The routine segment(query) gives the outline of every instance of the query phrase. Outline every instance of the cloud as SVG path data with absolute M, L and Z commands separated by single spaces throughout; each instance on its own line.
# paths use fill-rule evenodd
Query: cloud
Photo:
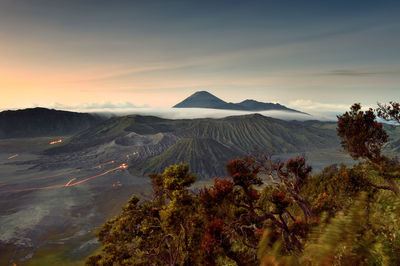
M 306 99 L 298 99 L 290 102 L 287 106 L 294 109 L 306 112 L 310 114 L 315 118 L 321 120 L 335 120 L 338 118 L 335 116 L 342 114 L 350 109 L 351 104 L 342 104 L 330 103 L 316 102 L 312 100 Z M 363 105 L 361 109 L 368 109 L 374 106 Z
M 61 109 L 66 110 L 87 111 L 117 111 L 134 109 L 147 107 L 147 105 L 138 106 L 130 102 L 121 102 L 113 103 L 109 101 L 105 101 L 107 102 L 95 103 L 83 103 L 75 105 L 67 105 L 59 103 L 56 103 L 50 106 L 50 108 Z
M 127 115 L 131 114 L 148 115 L 160 117 L 170 119 L 185 119 L 208 118 L 221 118 L 231 116 L 236 116 L 249 114 L 258 113 L 262 115 L 279 119 L 288 120 L 304 120 L 317 119 L 317 118 L 305 114 L 285 111 L 278 110 L 264 111 L 248 111 L 226 110 L 203 108 L 160 108 L 147 107 L 143 108 L 139 108 L 130 110 L 122 110 L 119 112 L 113 112 L 113 114 L 118 115 Z
M 288 107 L 292 108 L 309 113 L 315 118 L 319 120 L 329 120 L 334 121 L 337 119 L 336 116 L 343 113 L 349 109 L 349 105 L 345 104 L 341 104 L 325 103 L 317 102 L 307 99 L 298 99 L 293 101 L 289 102 Z
M 289 102 L 288 106 L 292 108 L 297 109 L 296 108 L 304 110 L 311 110 L 309 111 L 315 110 L 340 111 L 345 110 L 349 108 L 349 105 L 345 104 L 337 104 L 327 103 L 315 102 L 311 100 L 305 99 L 299 99 Z
M 102 81 L 116 79 L 141 73 L 146 73 L 158 71 L 164 71 L 178 68 L 183 67 L 186 65 L 170 64 L 171 65 L 166 64 L 162 65 L 163 64 L 158 64 L 158 65 L 136 68 L 130 68 L 122 69 L 109 73 L 109 72 L 102 75 L 94 76 L 82 79 L 73 80 L 72 82 L 81 82 Z
M 400 74 L 400 70 L 398 69 L 386 69 L 382 70 L 382 69 L 378 70 L 370 69 L 371 70 L 363 69 L 335 69 L 337 70 L 332 70 L 327 72 L 317 73 L 319 75 L 336 76 L 340 76 L 361 77 L 368 77 L 382 75 Z

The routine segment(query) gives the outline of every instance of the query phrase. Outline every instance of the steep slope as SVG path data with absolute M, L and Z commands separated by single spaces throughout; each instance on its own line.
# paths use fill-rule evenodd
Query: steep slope
M 198 91 L 187 98 L 181 102 L 172 107 L 177 108 L 193 108 L 197 107 L 202 108 L 219 108 L 227 104 L 226 102 L 213 95 L 206 91 Z
M 84 130 L 105 120 L 105 118 L 94 114 L 70 112 L 43 108 L 31 108 L 21 110 L 0 112 L 0 139 L 5 138 L 39 137 L 40 136 L 70 135 Z
M 143 135 L 162 133 L 171 133 L 180 138 L 210 138 L 244 153 L 248 153 L 257 150 L 261 150 L 272 153 L 293 152 L 330 147 L 338 145 L 338 141 L 335 129 L 323 128 L 324 122 L 321 125 L 315 126 L 306 122 L 290 121 L 285 121 L 262 116 L 258 114 L 236 116 L 219 119 L 188 119 L 174 120 L 158 118 L 159 117 L 134 115 L 112 118 L 97 125 L 73 137 L 70 142 L 62 146 L 51 149 L 52 152 L 71 151 L 85 148 L 105 143 L 133 132 Z
M 206 138 L 183 138 L 160 155 L 148 160 L 138 167 L 139 170 L 143 175 L 151 173 L 158 173 L 163 171 L 168 166 L 172 164 L 186 163 L 190 164 L 190 171 L 196 174 L 201 178 L 207 178 L 215 176 L 222 176 L 226 175 L 224 164 L 233 158 L 244 154 L 227 147 L 212 139 Z
M 271 118 L 256 114 L 250 115 L 229 117 L 221 119 L 202 119 L 192 120 L 189 125 L 177 132 L 178 136 L 186 137 L 211 138 L 221 143 L 239 150 L 245 153 L 250 153 L 257 150 L 271 153 L 298 152 L 322 148 L 334 147 L 339 145 L 335 130 L 327 129 L 308 125 L 304 122 L 292 121 L 285 121 Z
M 52 154 L 75 151 L 85 149 L 93 146 L 100 145 L 125 136 L 132 132 L 142 135 L 150 135 L 159 133 L 174 132 L 178 128 L 185 127 L 185 126 L 189 120 L 170 120 L 152 116 L 129 115 L 127 116 L 117 117 L 111 118 L 74 136 L 68 143 L 49 149 L 44 153 L 48 154 Z
M 170 133 L 162 133 L 143 135 L 137 134 L 132 132 L 122 137 L 115 138 L 115 144 L 123 146 L 129 147 L 131 151 L 136 151 L 140 156 L 139 160 L 143 160 L 149 158 L 151 158 L 160 154 L 176 143 L 179 139 L 178 137 Z
M 111 118 L 74 136 L 69 142 L 59 146 L 48 149 L 45 153 L 48 154 L 55 154 L 65 152 L 70 152 L 83 149 L 108 142 L 120 137 L 127 135 L 130 132 L 125 130 L 128 127 L 134 122 L 135 116 L 125 116 L 123 117 L 117 117 Z
M 70 142 L 47 151 L 47 153 L 54 154 L 73 151 L 82 151 L 82 154 L 89 154 L 94 158 L 103 158 L 108 152 L 116 156 L 123 151 L 130 154 L 135 153 L 135 162 L 132 166 L 132 171 L 137 171 L 141 174 L 160 171 L 170 164 L 182 162 L 193 164 L 191 169 L 203 177 L 208 177 L 225 174 L 224 164 L 231 158 L 258 151 L 273 155 L 285 153 L 298 153 L 315 151 L 321 149 L 340 148 L 339 142 L 336 132 L 336 124 L 331 122 L 311 121 L 285 121 L 256 114 L 235 116 L 218 119 L 182 119 L 178 120 L 164 119 L 158 117 L 134 115 L 112 118 L 84 131 L 71 138 Z M 388 133 L 392 136 L 391 141 L 387 146 L 387 151 L 398 151 L 397 139 L 400 134 L 397 128 Z M 99 150 L 102 154 L 96 154 Z

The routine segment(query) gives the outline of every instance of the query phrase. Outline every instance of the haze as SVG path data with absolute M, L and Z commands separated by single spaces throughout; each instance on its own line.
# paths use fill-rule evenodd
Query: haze
M 38 106 L 79 110 L 92 110 L 94 106 L 101 110 L 130 109 L 140 106 L 163 108 L 170 107 L 198 90 L 206 90 L 228 101 L 236 102 L 249 98 L 267 102 L 278 102 L 292 108 L 311 113 L 339 113 L 347 109 L 353 102 L 360 102 L 367 106 L 376 106 L 376 101 L 383 102 L 399 99 L 400 69 L 400 23 L 398 17 L 400 6 L 396 1 L 307 1 L 302 3 L 290 1 L 258 1 L 251 4 L 240 1 L 54 1 L 0 0 L 0 109 L 12 109 Z

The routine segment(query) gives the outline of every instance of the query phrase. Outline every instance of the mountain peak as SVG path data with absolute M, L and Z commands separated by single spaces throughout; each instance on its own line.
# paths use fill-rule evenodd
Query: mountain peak
M 226 102 L 206 91 L 198 91 L 193 94 L 181 102 L 174 106 L 172 107 L 177 108 L 197 108 L 195 107 L 202 108 L 217 108 L 221 105 L 227 104 L 226 103 Z
M 261 103 L 258 101 L 250 99 L 247 99 L 243 101 L 238 104 L 254 103 Z
M 279 110 L 284 111 L 288 111 L 292 112 L 303 113 L 302 112 L 292 109 L 286 107 L 277 103 L 265 103 L 250 99 L 247 99 L 239 103 L 228 103 L 206 91 L 198 91 L 193 94 L 184 100 L 173 107 L 176 108 L 205 108 L 220 109 L 231 110 L 254 111 Z
M 207 91 L 198 91 L 196 92 L 189 97 L 196 96 L 211 96 L 216 97 Z

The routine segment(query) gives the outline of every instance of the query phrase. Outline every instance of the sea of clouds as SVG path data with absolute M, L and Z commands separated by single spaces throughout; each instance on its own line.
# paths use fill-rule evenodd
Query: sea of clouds
M 182 119 L 205 118 L 221 118 L 231 116 L 237 116 L 257 113 L 261 115 L 284 120 L 297 120 L 301 121 L 308 120 L 321 120 L 325 121 L 334 120 L 336 116 L 332 114 L 325 115 L 318 115 L 308 114 L 286 111 L 275 110 L 265 111 L 247 111 L 225 110 L 202 108 L 165 108 L 143 107 L 138 108 L 105 110 L 106 109 L 93 109 L 89 112 L 93 112 L 105 114 L 110 114 L 119 116 L 132 114 L 158 116 L 157 117 L 172 119 Z M 81 111 L 87 111 L 89 110 L 78 110 Z

